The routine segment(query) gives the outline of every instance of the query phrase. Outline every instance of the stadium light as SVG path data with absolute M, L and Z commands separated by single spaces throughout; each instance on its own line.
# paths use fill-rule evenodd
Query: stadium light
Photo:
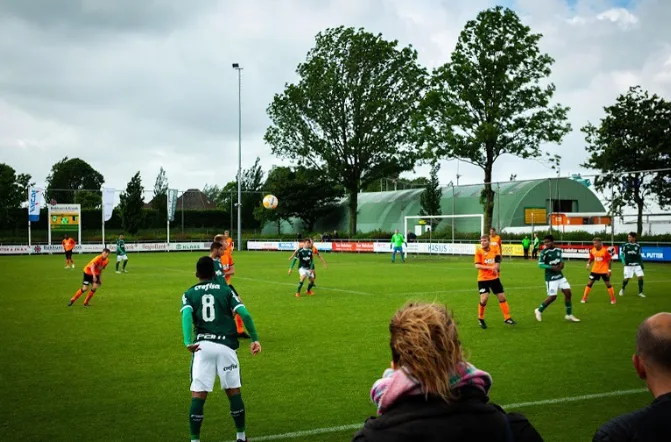
M 233 63 L 232 68 L 238 71 L 238 121 L 239 124 L 238 131 L 239 138 L 238 143 L 238 164 L 237 183 L 238 187 L 237 216 L 237 239 L 238 251 L 242 251 L 241 230 L 241 192 L 241 173 L 242 175 L 241 166 L 241 73 L 242 69 L 238 63 Z

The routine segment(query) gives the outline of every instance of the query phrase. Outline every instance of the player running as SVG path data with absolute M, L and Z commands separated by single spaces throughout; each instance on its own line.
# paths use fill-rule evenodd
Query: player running
M 571 299 L 572 295 L 570 285 L 563 274 L 564 264 L 562 249 L 555 247 L 553 235 L 545 235 L 544 240 L 545 249 L 541 251 L 538 263 L 540 268 L 545 270 L 545 278 L 547 290 L 547 298 L 534 312 L 537 320 L 542 322 L 542 313 L 549 305 L 555 301 L 560 289 L 564 295 L 566 311 L 565 320 L 573 322 L 579 322 L 581 321 L 572 314 L 572 303 Z
M 97 256 L 88 263 L 84 269 L 82 286 L 70 300 L 68 306 L 72 306 L 80 296 L 88 290 L 91 284 L 91 289 L 84 301 L 84 306 L 90 306 L 90 301 L 98 288 L 102 285 L 101 276 L 102 271 L 106 268 L 109 262 L 108 258 L 110 251 L 108 248 L 104 248 L 101 254 Z
M 499 305 L 503 314 L 505 323 L 511 325 L 517 324 L 511 317 L 503 286 L 499 278 L 499 273 L 501 258 L 490 246 L 489 236 L 483 235 L 480 240 L 481 248 L 477 249 L 475 255 L 474 260 L 475 268 L 478 269 L 478 287 L 480 295 L 480 300 L 478 310 L 478 320 L 482 329 L 486 329 L 487 325 L 484 319 L 484 315 L 490 291 L 496 295 L 499 301 Z
M 594 247 L 589 251 L 589 259 L 585 269 L 589 270 L 592 263 L 593 263 L 588 283 L 585 289 L 584 294 L 581 300 L 581 303 L 586 303 L 588 296 L 595 281 L 601 280 L 602 278 L 606 286 L 611 300 L 611 304 L 615 304 L 616 302 L 613 288 L 610 282 L 612 259 L 610 252 L 604 247 L 601 238 L 593 238 L 593 243 Z
M 311 244 L 309 239 L 305 239 L 303 242 L 303 247 L 296 252 L 296 258 L 299 263 L 299 273 L 300 279 L 297 288 L 296 297 L 299 298 L 302 287 L 306 278 L 310 280 L 309 281 L 306 294 L 310 296 L 314 295 L 312 289 L 314 286 L 314 273 L 313 269 L 314 265 L 313 261 L 314 256 Z M 288 271 L 288 275 L 292 273 L 293 263 L 296 261 L 292 261 L 292 264 Z
M 76 245 L 76 243 L 74 239 L 65 234 L 62 241 L 62 245 L 64 250 L 66 263 L 65 265 L 65 269 L 71 268 L 75 268 L 74 262 L 72 258 L 73 251 Z
M 189 416 L 191 441 L 199 442 L 205 402 L 209 392 L 213 391 L 216 377 L 219 376 L 221 387 L 228 396 L 231 414 L 236 428 L 236 438 L 238 442 L 246 442 L 245 409 L 241 394 L 240 365 L 236 351 L 239 347 L 235 323 L 233 319 L 234 314 L 241 316 L 252 337 L 250 348 L 252 355 L 259 354 L 261 347 L 253 320 L 238 296 L 234 288 L 216 279 L 214 259 L 204 255 L 197 263 L 196 272 L 199 282 L 183 294 L 181 312 L 184 344 L 187 350 L 193 354 L 191 365 L 191 386 L 192 398 Z
M 624 277 L 621 290 L 619 291 L 619 295 L 623 296 L 626 287 L 629 281 L 635 274 L 638 279 L 638 297 L 645 298 L 643 293 L 644 277 L 642 256 L 641 253 L 641 247 L 636 241 L 637 234 L 631 231 L 628 235 L 628 242 L 620 248 L 620 256 L 624 266 Z
M 126 254 L 124 235 L 120 234 L 116 242 L 116 274 L 122 273 L 119 270 L 119 264 L 122 260 L 123 262 L 122 272 L 127 273 L 126 268 L 128 261 L 127 252 Z
M 405 256 L 403 250 L 403 244 L 405 244 L 407 249 L 407 243 L 404 238 L 403 234 L 399 233 L 399 229 L 396 229 L 394 234 L 391 238 L 392 250 L 392 263 L 395 263 L 396 253 L 400 253 L 402 263 L 405 263 Z

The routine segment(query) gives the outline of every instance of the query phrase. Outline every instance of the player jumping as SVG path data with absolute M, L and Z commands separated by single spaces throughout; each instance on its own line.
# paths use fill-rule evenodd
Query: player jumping
M 128 258 L 126 252 L 125 246 L 124 235 L 120 234 L 116 242 L 116 253 L 117 257 L 116 262 L 116 274 L 121 273 L 119 270 L 119 264 L 122 260 L 123 262 L 122 272 L 126 273 L 126 267 L 128 262 Z
M 219 260 L 223 267 L 223 276 L 227 284 L 231 284 L 231 278 L 235 272 L 232 255 L 233 242 L 227 230 L 224 234 L 219 234 L 214 237 L 214 241 L 223 245 L 223 248 Z M 237 315 L 234 316 L 239 338 L 249 338 L 249 335 L 245 332 L 243 320 Z
M 97 256 L 88 263 L 84 270 L 82 286 L 71 299 L 68 306 L 72 306 L 81 295 L 87 291 L 90 285 L 92 286 L 90 291 L 84 301 L 84 306 L 90 306 L 89 303 L 96 291 L 102 284 L 101 277 L 101 272 L 105 269 L 109 262 L 108 258 L 110 251 L 109 249 L 105 248 L 100 255 Z
M 644 275 L 643 268 L 643 264 L 641 252 L 641 246 L 636 241 L 637 234 L 631 231 L 628 235 L 628 243 L 622 246 L 620 250 L 620 256 L 624 266 L 624 278 L 619 295 L 623 296 L 626 287 L 629 281 L 635 274 L 638 279 L 638 296 L 644 299 L 643 288 L 644 283 L 643 279 Z
M 589 278 L 589 281 L 585 289 L 584 294 L 581 300 L 581 303 L 586 303 L 590 292 L 594 282 L 603 279 L 608 291 L 611 300 L 611 304 L 615 304 L 616 301 L 613 288 L 610 282 L 612 259 L 610 252 L 604 247 L 601 238 L 593 238 L 593 243 L 594 247 L 589 251 L 589 259 L 585 269 L 590 270 L 590 264 L 593 264 Z
M 561 249 L 555 247 L 553 235 L 547 235 L 544 239 L 545 248 L 541 252 L 538 263 L 540 268 L 545 269 L 545 278 L 547 290 L 547 298 L 534 312 L 537 320 L 542 322 L 542 313 L 549 305 L 555 301 L 560 289 L 565 297 L 566 314 L 565 319 L 572 322 L 579 322 L 581 321 L 572 314 L 571 290 L 570 286 L 562 271 L 564 267 L 563 253 Z
M 306 278 L 310 280 L 309 284 L 307 288 L 307 295 L 311 296 L 315 294 L 311 291 L 314 286 L 313 256 L 314 256 L 310 240 L 306 238 L 303 242 L 303 247 L 296 252 L 296 258 L 299 263 L 299 271 L 300 279 L 297 288 L 296 297 L 299 298 L 302 287 Z M 292 266 L 288 269 L 288 274 L 292 274 L 293 263 L 296 261 L 292 261 Z
M 503 286 L 499 278 L 499 273 L 501 258 L 490 246 L 489 236 L 483 235 L 480 240 L 481 248 L 476 250 L 474 260 L 475 268 L 478 269 L 478 287 L 480 295 L 480 300 L 478 308 L 478 320 L 482 329 L 486 329 L 487 325 L 484 319 L 484 315 L 490 291 L 496 295 L 499 301 L 499 305 L 503 314 L 505 323 L 511 325 L 517 324 L 511 317 Z
M 65 255 L 66 264 L 65 265 L 65 269 L 71 268 L 75 268 L 75 265 L 72 256 L 76 243 L 74 239 L 65 234 L 62 243 Z
M 240 365 L 236 351 L 239 346 L 233 315 L 236 314 L 242 317 L 252 337 L 250 348 L 252 355 L 258 354 L 261 349 L 254 323 L 249 313 L 232 287 L 216 279 L 213 259 L 204 255 L 197 263 L 196 274 L 200 282 L 183 293 L 181 310 L 183 338 L 186 349 L 193 354 L 191 365 L 191 384 L 190 388 L 192 395 L 189 417 L 191 441 L 199 441 L 204 412 L 204 407 L 208 394 L 213 391 L 216 377 L 220 379 L 221 388 L 225 391 L 230 403 L 230 410 L 236 430 L 236 438 L 238 442 L 246 442 L 245 409 L 241 394 Z M 195 330 L 195 340 L 192 336 Z

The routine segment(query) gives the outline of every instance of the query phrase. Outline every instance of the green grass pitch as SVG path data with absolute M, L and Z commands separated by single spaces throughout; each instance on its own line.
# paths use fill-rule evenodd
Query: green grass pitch
M 237 273 L 233 281 L 256 322 L 264 352 L 252 358 L 244 340 L 240 352 L 249 441 L 265 436 L 300 432 L 283 440 L 349 441 L 354 431 L 350 426 L 340 431 L 331 428 L 361 423 L 375 411 L 369 399 L 369 388 L 390 363 L 387 323 L 394 311 L 410 299 L 445 302 L 454 312 L 460 327 L 461 339 L 473 363 L 493 375 L 492 400 L 502 405 L 555 400 L 559 401 L 520 406 L 515 410 L 527 415 L 547 441 L 588 441 L 597 427 L 611 417 L 640 407 L 652 401 L 647 392 L 632 392 L 619 396 L 578 399 L 582 396 L 644 388 L 630 365 L 637 325 L 646 317 L 669 308 L 667 289 L 671 280 L 668 265 L 646 265 L 646 299 L 637 298 L 635 280 L 630 284 L 627 295 L 611 306 L 603 283 L 596 284 L 588 304 L 579 303 L 588 274 L 582 261 L 570 261 L 565 272 L 574 289 L 574 313 L 582 323 L 566 323 L 562 298 L 547 310 L 541 324 L 534 319 L 533 310 L 545 298 L 543 273 L 533 261 L 504 260 L 502 277 L 517 326 L 504 325 L 497 303 L 491 301 L 487 311 L 488 331 L 477 327 L 476 273 L 471 258 L 408 258 L 408 263 L 391 265 L 388 255 L 324 254 L 328 269 L 317 263 L 318 285 L 315 297 L 294 298 L 297 275 L 287 276 L 288 253 L 245 252 L 236 254 Z M 75 255 L 77 269 L 65 270 L 60 256 L 0 257 L 1 364 L 0 440 L 43 441 L 188 441 L 189 377 L 190 354 L 182 346 L 180 324 L 180 296 L 194 282 L 195 263 L 200 253 L 131 254 L 127 274 L 114 274 L 114 255 L 103 275 L 103 285 L 87 310 L 80 301 L 68 309 L 67 302 L 80 284 L 82 267 L 92 256 Z M 235 434 L 225 395 L 216 389 L 206 403 L 202 439 L 215 442 L 231 440 Z M 619 291 L 622 266 L 614 264 L 614 280 Z M 323 428 L 332 429 L 322 433 L 300 433 Z

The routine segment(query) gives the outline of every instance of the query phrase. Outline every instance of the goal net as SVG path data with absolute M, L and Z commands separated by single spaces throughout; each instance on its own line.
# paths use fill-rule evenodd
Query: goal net
M 408 216 L 404 216 L 404 231 L 407 233 L 411 232 L 423 240 L 436 240 L 442 242 L 448 242 L 469 241 L 478 240 L 480 236 L 484 234 L 484 214 L 461 214 L 459 215 Z

